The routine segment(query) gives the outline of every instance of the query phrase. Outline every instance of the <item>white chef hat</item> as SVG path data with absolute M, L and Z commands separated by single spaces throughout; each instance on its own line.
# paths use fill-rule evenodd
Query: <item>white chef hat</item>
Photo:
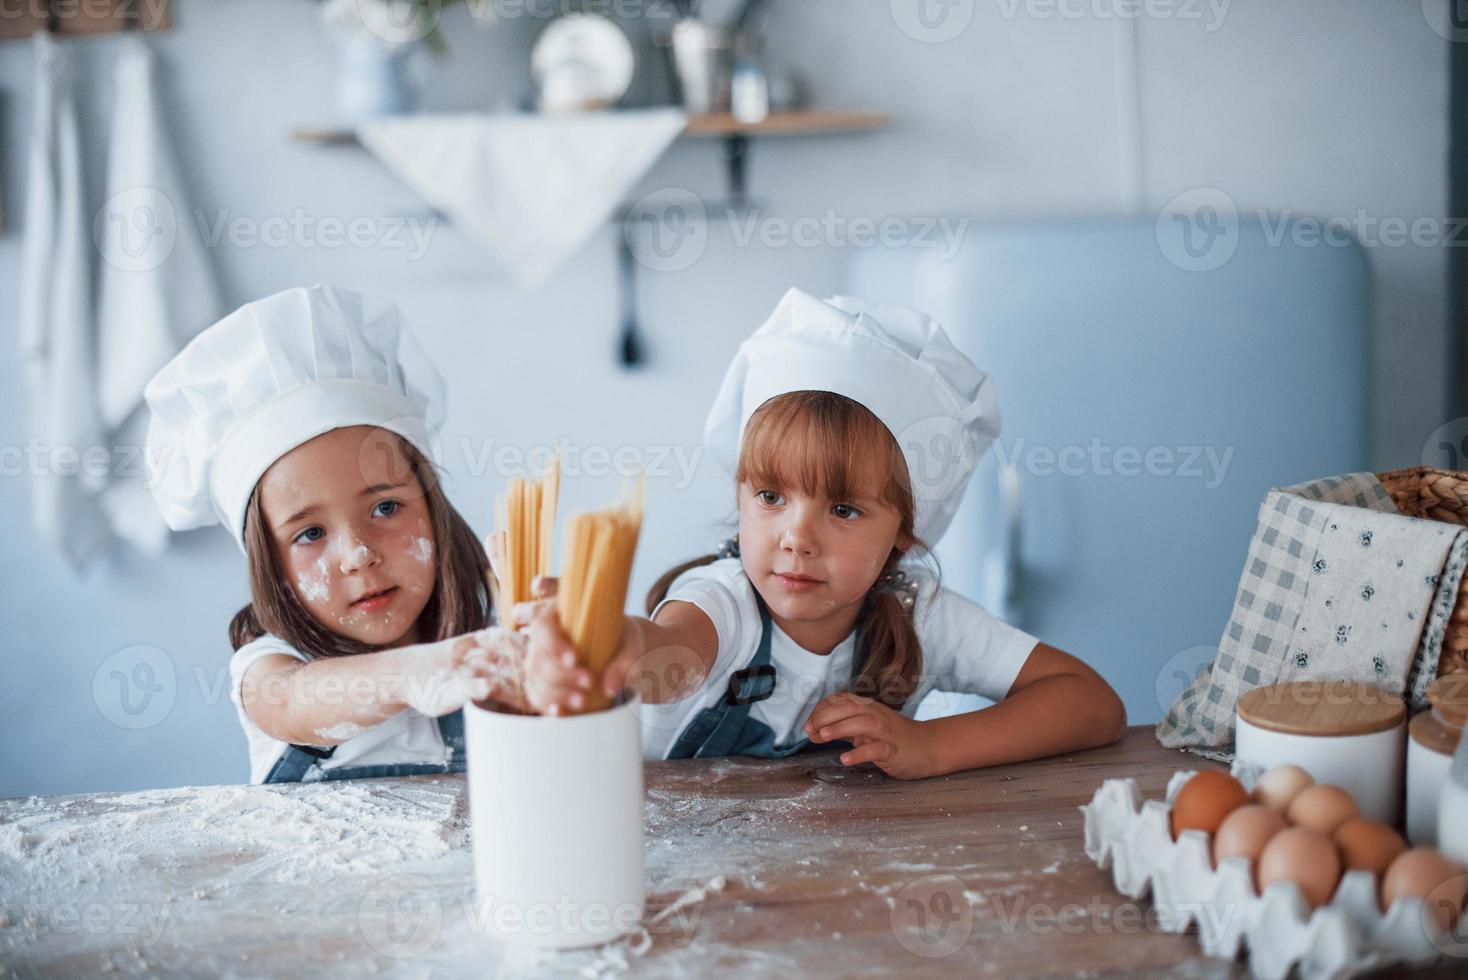
M 916 311 L 839 296 L 823 301 L 794 287 L 786 293 L 768 320 L 739 348 L 706 422 L 705 443 L 717 460 L 732 474 L 737 468 L 741 438 L 749 418 L 766 401 L 783 393 L 805 390 L 832 391 L 857 401 L 879 418 L 894 435 L 906 459 L 916 501 L 915 534 L 927 544 L 935 545 L 950 523 L 977 462 L 999 434 L 1000 418 L 991 379 L 954 346 L 942 328 L 929 317 Z
M 407 328 L 399 309 L 390 302 L 332 286 L 287 289 L 239 308 L 198 335 L 151 379 L 144 392 L 151 411 L 147 452 L 153 495 L 168 526 L 178 531 L 222 522 L 244 549 L 243 528 L 248 501 L 258 480 L 278 458 L 318 435 L 339 427 L 369 424 L 395 432 L 435 461 L 434 437 L 443 415 L 443 379 Z

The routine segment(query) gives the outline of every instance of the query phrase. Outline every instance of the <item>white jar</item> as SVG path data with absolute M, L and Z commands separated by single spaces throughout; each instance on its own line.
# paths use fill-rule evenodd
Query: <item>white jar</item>
M 1242 695 L 1237 702 L 1236 754 L 1239 761 L 1266 769 L 1289 763 L 1304 768 L 1317 783 L 1336 784 L 1351 794 L 1363 815 L 1394 827 L 1400 817 L 1404 778 L 1405 704 L 1399 696 L 1368 685 L 1344 682 L 1300 681 L 1257 688 Z
M 1415 846 L 1436 846 L 1439 817 L 1439 799 L 1447 782 L 1452 757 L 1459 744 L 1465 720 L 1468 716 L 1468 674 L 1442 676 L 1428 685 L 1427 696 L 1432 708 L 1415 716 L 1409 727 L 1407 766 L 1406 829 L 1408 840 Z
M 1439 799 L 1437 827 L 1438 849 L 1464 866 L 1468 866 L 1468 739 L 1461 739 L 1451 762 L 1450 770 Z
M 514 944 L 557 949 L 605 943 L 639 929 L 644 910 L 644 803 L 640 730 L 636 701 L 623 701 L 606 710 L 564 717 L 505 714 L 470 704 L 464 706 L 471 827 L 479 908 L 477 917 L 491 937 Z

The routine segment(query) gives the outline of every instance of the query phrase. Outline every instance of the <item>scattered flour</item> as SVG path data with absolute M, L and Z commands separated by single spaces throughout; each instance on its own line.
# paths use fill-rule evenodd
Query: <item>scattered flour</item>
M 690 889 L 686 891 L 648 921 L 648 926 L 655 926 L 676 912 L 689 906 L 700 903 L 706 900 L 710 893 L 722 892 L 727 885 L 727 877 L 721 874 L 713 877 L 705 885 Z
M 285 788 L 272 786 L 221 786 L 150 791 L 109 797 L 104 804 L 78 797 L 58 813 L 40 797 L 0 810 L 0 878 L 41 886 L 50 882 L 63 886 L 124 876 L 139 869 L 166 866 L 180 855 L 214 852 L 232 853 L 231 867 L 214 888 L 235 880 L 312 881 L 331 875 L 375 875 L 405 862 L 431 859 L 467 843 L 467 809 L 461 793 L 435 792 L 408 784 L 374 792 L 352 782 L 326 782 Z
M 343 554 L 340 567 L 341 571 L 346 574 L 354 567 L 368 560 L 371 556 L 371 550 L 365 545 L 359 543 L 351 550 Z
M 882 865 L 881 870 L 886 871 L 923 873 L 937 870 L 937 865 L 928 862 L 918 863 L 898 861 L 893 861 Z
M 460 663 L 426 676 L 409 678 L 403 695 L 411 707 L 426 715 L 436 717 L 457 709 L 467 702 L 481 700 L 497 692 L 520 689 L 521 682 L 516 645 L 524 642 L 522 635 L 492 626 L 474 635 L 479 646 L 468 652 Z
M 434 550 L 432 542 L 427 537 L 418 537 L 414 539 L 412 550 L 410 552 L 411 557 L 424 564 L 428 564 L 433 558 Z
M 315 730 L 316 736 L 334 741 L 344 741 L 364 733 L 368 729 L 364 726 L 347 721 L 343 721 L 334 725 Z
M 316 572 L 314 576 L 307 572 L 302 572 L 297 579 L 297 587 L 303 601 L 314 602 L 330 599 L 330 590 L 328 584 L 328 574 L 327 561 L 326 557 L 320 557 L 316 563 L 315 568 Z
M 429 717 L 438 717 L 453 711 L 470 701 L 481 700 L 489 696 L 491 688 L 489 680 L 476 674 L 471 668 L 462 667 L 442 671 L 425 678 L 410 678 L 404 689 L 404 697 L 410 707 Z
M 594 950 L 541 951 L 499 946 L 486 950 L 461 911 L 474 896 L 465 784 L 452 778 L 176 789 L 103 797 L 0 799 L 0 914 L 16 925 L 0 929 L 0 957 L 44 968 L 60 962 L 57 940 L 31 933 L 31 910 L 54 907 L 89 889 L 112 900 L 116 889 L 165 895 L 162 911 L 171 916 L 164 940 L 149 947 L 107 936 L 68 937 L 65 956 L 94 975 L 280 975 L 300 966 L 302 949 L 334 950 L 335 975 L 452 975 L 480 955 L 487 975 L 612 977 L 648 968 L 667 976 L 701 976 L 716 971 L 789 975 L 799 967 L 791 954 L 722 938 L 721 921 L 771 914 L 760 898 L 790 878 L 828 881 L 835 895 L 866 896 L 867 911 L 886 919 L 901 890 L 933 854 L 927 843 L 874 833 L 854 839 L 832 831 L 859 792 L 828 777 L 833 764 L 782 769 L 738 782 L 740 794 L 711 789 L 752 764 L 746 760 L 722 759 L 665 772 L 647 787 L 645 814 L 649 914 L 639 932 Z M 428 884 L 437 902 L 407 905 L 410 916 L 441 908 L 443 934 L 423 955 L 399 960 L 363 944 L 362 910 L 385 908 L 381 896 L 419 896 L 415 881 Z M 288 927 L 289 942 L 220 946 L 219 937 L 242 914 L 262 917 L 240 935 Z M 73 943 L 91 943 L 85 954 Z
M 646 920 L 643 927 L 630 935 L 591 950 L 574 950 L 562 952 L 523 947 L 506 947 L 501 962 L 500 976 L 527 976 L 548 965 L 558 967 L 557 972 L 576 970 L 578 975 L 586 980 L 603 980 L 619 976 L 631 968 L 631 960 L 643 957 L 655 947 L 654 932 L 660 935 L 668 930 L 661 927 L 666 920 L 678 913 L 684 913 L 727 887 L 729 879 L 724 875 L 716 875 L 700 886 L 687 889 L 656 914 Z M 690 937 L 682 936 L 678 945 L 684 945 Z

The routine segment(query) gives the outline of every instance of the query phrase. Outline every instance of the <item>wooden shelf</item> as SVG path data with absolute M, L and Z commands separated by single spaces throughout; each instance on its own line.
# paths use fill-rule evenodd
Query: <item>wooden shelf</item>
M 726 112 L 691 116 L 682 135 L 686 137 L 744 137 L 810 135 L 830 133 L 869 131 L 886 127 L 892 123 L 893 115 L 882 112 L 820 109 L 773 112 L 766 119 L 757 123 L 742 123 Z M 293 141 L 321 145 L 350 145 L 358 142 L 355 132 L 349 129 L 327 128 L 299 128 L 290 133 Z
M 690 116 L 681 137 L 721 140 L 726 180 L 728 211 L 743 211 L 749 206 L 746 175 L 751 141 L 757 138 L 868 132 L 890 126 L 894 116 L 885 112 L 823 109 L 774 112 L 758 123 L 743 123 L 727 112 Z M 620 346 L 623 366 L 630 368 L 639 362 L 636 356 L 628 353 L 639 346 L 636 304 L 636 261 L 627 234 L 618 234 L 617 239 L 623 330 Z M 290 133 L 293 141 L 318 146 L 352 146 L 361 144 L 354 130 L 347 128 L 299 128 Z M 622 208 L 618 223 L 625 222 L 628 211 Z
M 148 4 L 137 0 L 63 0 L 19 2 L 15 0 L 0 0 L 0 41 L 19 40 L 47 30 L 49 21 L 52 33 L 59 37 L 74 37 L 134 31 L 147 32 L 170 30 L 173 25 L 172 0 L 152 0 Z
M 825 110 L 799 110 L 784 112 L 774 112 L 758 123 L 743 123 L 726 113 L 705 114 L 691 117 L 684 131 L 684 136 L 750 136 L 815 134 L 880 129 L 892 124 L 893 116 L 887 113 L 867 111 Z

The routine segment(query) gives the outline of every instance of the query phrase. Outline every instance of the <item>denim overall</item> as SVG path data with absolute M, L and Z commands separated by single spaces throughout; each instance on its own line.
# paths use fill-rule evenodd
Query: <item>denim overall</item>
M 776 746 L 774 732 L 763 722 L 750 718 L 751 706 L 772 696 L 778 681 L 776 669 L 771 662 L 772 627 L 770 614 L 764 600 L 756 594 L 761 617 L 761 635 L 757 651 L 747 667 L 732 674 L 725 697 L 718 703 L 699 712 L 676 739 L 666 759 L 705 758 L 738 755 L 770 759 L 783 758 L 812 747 L 810 739 L 802 738 L 787 746 Z M 852 668 L 852 678 L 859 676 L 862 666 L 858 659 L 864 652 L 858 635 Z
M 463 714 L 461 709 L 436 719 L 446 750 L 446 760 L 443 764 L 421 763 L 405 763 L 351 766 L 319 770 L 321 780 L 335 780 L 419 775 L 464 772 L 466 759 Z M 336 747 L 322 748 L 291 744 L 265 778 L 264 783 L 300 782 L 317 761 L 331 758 Z

